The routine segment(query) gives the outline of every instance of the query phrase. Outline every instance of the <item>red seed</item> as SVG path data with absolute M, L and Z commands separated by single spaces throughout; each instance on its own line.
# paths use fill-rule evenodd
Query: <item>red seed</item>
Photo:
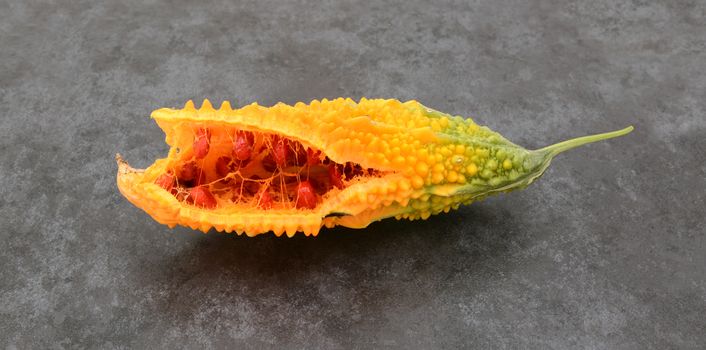
M 309 166 L 313 166 L 319 164 L 321 161 L 319 157 L 320 157 L 321 151 L 317 150 L 317 152 L 310 148 L 307 148 L 307 163 Z
M 258 206 L 262 209 L 271 209 L 273 204 L 273 202 L 271 196 L 269 192 L 269 189 L 265 189 L 261 194 L 259 200 Z
M 250 158 L 252 151 L 252 146 L 253 142 L 251 137 L 247 137 L 252 133 L 241 132 L 237 132 L 235 140 L 233 144 L 233 151 L 235 158 L 242 161 Z
M 196 186 L 207 183 L 206 176 L 205 172 L 200 169 L 194 162 L 190 162 L 183 165 L 180 172 L 179 180 L 185 182 L 192 182 L 192 186 Z
M 289 153 L 289 147 L 287 139 L 281 139 L 274 145 L 274 152 L 273 156 L 275 161 L 277 165 L 281 168 L 286 166 Z
M 343 182 L 341 178 L 341 175 L 336 164 L 331 163 L 328 167 L 329 179 L 330 183 L 337 188 L 342 189 L 344 186 Z
M 208 154 L 209 150 L 210 147 L 207 139 L 203 138 L 199 138 L 195 140 L 193 144 L 194 156 L 196 159 L 200 159 L 204 158 Z
M 156 184 L 161 187 L 167 191 L 171 191 L 173 188 L 175 183 L 175 179 L 173 175 L 169 173 L 166 173 L 161 175 L 155 180 L 155 184 Z
M 193 143 L 193 147 L 194 153 L 195 158 L 200 159 L 204 158 L 208 154 L 210 147 L 210 130 L 201 128 L 196 131 L 196 137 Z
M 302 181 L 298 186 L 297 191 L 296 208 L 304 208 L 313 209 L 316 207 L 317 201 L 316 195 L 312 186 L 308 181 Z
M 231 158 L 229 157 L 222 157 L 218 158 L 215 165 L 218 176 L 222 178 L 222 177 L 226 177 L 232 170 L 230 163 L 231 163 Z
M 207 188 L 202 186 L 191 188 L 190 194 L 188 198 L 189 202 L 192 202 L 195 206 L 208 209 L 214 209 L 217 205 L 217 201 Z
M 182 181 L 190 181 L 195 179 L 200 171 L 200 170 L 193 161 L 188 163 L 184 164 L 181 169 L 179 175 L 179 179 Z

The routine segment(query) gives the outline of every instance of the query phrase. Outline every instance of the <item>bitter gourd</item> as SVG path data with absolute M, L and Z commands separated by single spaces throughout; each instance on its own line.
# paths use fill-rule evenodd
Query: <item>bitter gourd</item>
M 300 230 L 307 235 L 317 235 L 321 227 L 341 226 L 362 228 L 375 221 L 390 217 L 401 219 L 422 219 L 484 198 L 492 194 L 524 188 L 543 174 L 553 157 L 559 153 L 584 144 L 628 134 L 632 127 L 612 132 L 573 139 L 537 150 L 527 150 L 510 142 L 499 134 L 475 123 L 472 119 L 449 115 L 426 107 L 415 101 L 402 102 L 392 99 L 361 99 L 359 103 L 346 98 L 291 105 L 279 103 L 269 108 L 254 103 L 234 110 L 226 100 L 217 111 L 207 99 L 198 110 L 190 100 L 183 109 L 158 109 L 151 114 L 166 135 L 166 141 L 171 147 L 167 158 L 158 160 L 145 170 L 132 169 L 118 154 L 117 187 L 128 200 L 148 213 L 157 221 L 168 226 L 183 225 L 206 232 L 212 227 L 219 231 L 245 233 L 250 236 L 270 231 L 279 236 L 285 233 L 290 237 Z

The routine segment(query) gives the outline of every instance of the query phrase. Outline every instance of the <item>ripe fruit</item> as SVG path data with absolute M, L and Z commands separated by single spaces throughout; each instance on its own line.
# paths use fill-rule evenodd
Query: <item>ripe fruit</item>
M 161 222 L 170 226 L 180 224 L 206 231 L 213 227 L 220 231 L 243 233 L 254 235 L 269 231 L 290 236 L 301 230 L 308 235 L 316 235 L 322 226 L 362 228 L 375 221 L 391 217 L 399 219 L 425 219 L 432 215 L 483 199 L 491 195 L 524 188 L 541 176 L 557 154 L 585 144 L 627 134 L 633 127 L 612 132 L 577 138 L 536 150 L 527 150 L 467 118 L 456 117 L 430 109 L 415 101 L 379 100 L 362 99 L 358 102 L 341 98 L 291 106 L 280 103 L 268 108 L 253 104 L 234 110 L 227 101 L 217 111 L 206 99 L 198 111 L 190 100 L 183 109 L 158 109 L 151 115 L 165 132 L 171 149 L 167 158 L 159 160 L 145 170 L 133 169 L 118 156 L 118 187 L 126 198 Z M 163 190 L 173 194 L 173 198 L 165 196 Z M 216 181 L 225 177 L 234 181 Z

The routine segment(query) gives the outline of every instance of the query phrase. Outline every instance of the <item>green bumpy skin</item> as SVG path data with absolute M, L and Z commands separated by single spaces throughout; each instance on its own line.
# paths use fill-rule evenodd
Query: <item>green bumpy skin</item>
M 437 137 L 435 142 L 427 144 L 419 159 L 412 157 L 417 175 L 411 175 L 413 187 L 419 189 L 407 205 L 398 207 L 395 215 L 396 219 L 426 219 L 430 216 L 481 200 L 490 195 L 525 188 L 544 173 L 555 156 L 563 152 L 586 144 L 621 136 L 629 133 L 633 130 L 632 126 L 611 132 L 576 138 L 562 142 L 537 150 L 528 150 L 511 142 L 498 133 L 484 126 L 479 126 L 470 118 L 455 117 L 423 106 L 431 120 L 430 125 Z

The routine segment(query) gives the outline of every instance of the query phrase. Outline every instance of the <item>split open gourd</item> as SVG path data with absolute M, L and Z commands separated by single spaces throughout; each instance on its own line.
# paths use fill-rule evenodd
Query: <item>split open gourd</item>
M 454 117 L 428 108 L 415 101 L 372 99 L 351 100 L 341 98 L 288 105 L 279 103 L 271 107 L 264 107 L 254 103 L 236 110 L 225 101 L 217 111 L 207 99 L 198 110 L 190 100 L 183 109 L 158 109 L 151 114 L 166 134 L 166 141 L 171 147 L 167 158 L 158 160 L 146 170 L 132 169 L 118 154 L 118 188 L 129 201 L 144 210 L 160 223 L 173 227 L 178 224 L 207 232 L 212 227 L 219 231 L 245 233 L 250 236 L 269 231 L 290 236 L 299 231 L 316 236 L 322 226 L 332 227 L 338 225 L 360 229 L 375 221 L 390 217 L 414 219 L 422 218 L 482 199 L 489 195 L 525 187 L 542 175 L 553 157 L 563 151 L 588 143 L 630 133 L 632 128 L 570 140 L 534 151 L 527 150 L 510 142 L 497 133 L 476 124 L 469 118 Z

